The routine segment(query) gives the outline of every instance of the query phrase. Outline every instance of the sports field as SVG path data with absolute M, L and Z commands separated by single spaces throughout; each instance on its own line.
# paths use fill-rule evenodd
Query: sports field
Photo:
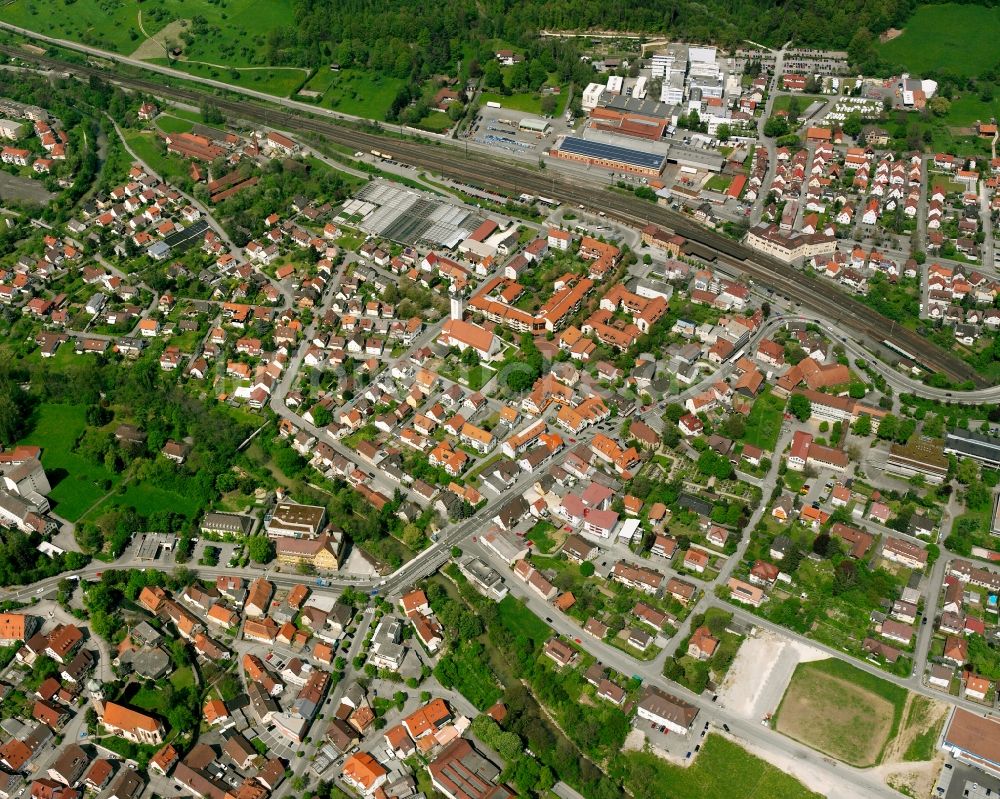
M 796 668 L 777 713 L 776 728 L 784 734 L 830 756 L 857 767 L 870 767 L 879 763 L 887 746 L 896 736 L 908 694 L 906 690 L 836 659 L 800 663 Z
M 902 35 L 880 46 L 879 52 L 886 61 L 902 66 L 918 76 L 931 70 L 948 70 L 959 75 L 974 76 L 997 63 L 996 43 L 1000 35 L 1000 8 L 988 8 L 981 5 L 947 4 L 919 6 L 904 27 Z

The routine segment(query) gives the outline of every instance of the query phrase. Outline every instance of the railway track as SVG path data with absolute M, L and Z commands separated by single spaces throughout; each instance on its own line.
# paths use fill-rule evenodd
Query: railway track
M 923 365 L 957 382 L 970 381 L 981 388 L 987 384 L 970 365 L 828 284 L 699 225 L 676 211 L 606 190 L 595 197 L 595 188 L 574 184 L 560 175 L 546 174 L 476 151 L 464 152 L 451 145 L 391 138 L 329 119 L 320 119 L 264 105 L 260 101 L 235 100 L 212 93 L 165 85 L 154 80 L 115 73 L 103 68 L 73 64 L 0 44 L 0 53 L 80 76 L 94 76 L 167 99 L 200 105 L 207 100 L 230 116 L 296 133 L 309 132 L 355 150 L 389 149 L 394 159 L 460 182 L 516 196 L 522 193 L 550 196 L 562 202 L 589 207 L 598 206 L 611 218 L 639 228 L 650 222 L 672 230 L 687 239 L 712 251 L 720 261 L 805 307 L 817 311 L 861 337 L 877 342 L 889 341 L 899 349 L 913 354 Z

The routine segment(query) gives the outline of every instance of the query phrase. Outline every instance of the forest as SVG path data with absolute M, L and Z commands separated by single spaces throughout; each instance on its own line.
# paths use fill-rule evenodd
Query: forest
M 773 47 L 790 40 L 802 45 L 846 49 L 859 29 L 877 33 L 902 24 L 917 4 L 911 0 L 888 0 L 835 2 L 831 0 L 760 0 L 750 3 L 716 0 L 695 3 L 688 0 L 623 0 L 617 3 L 596 3 L 583 0 L 488 0 L 479 4 L 468 0 L 431 0 L 418 4 L 392 0 L 336 0 L 301 0 L 295 6 L 295 26 L 275 31 L 269 37 L 267 57 L 270 63 L 310 63 L 316 65 L 333 60 L 344 66 L 365 66 L 403 77 L 416 72 L 426 76 L 453 68 L 460 57 L 478 56 L 483 45 L 504 42 L 516 47 L 532 47 L 540 30 L 578 31 L 601 30 L 659 33 L 682 39 L 737 45 L 748 39 Z

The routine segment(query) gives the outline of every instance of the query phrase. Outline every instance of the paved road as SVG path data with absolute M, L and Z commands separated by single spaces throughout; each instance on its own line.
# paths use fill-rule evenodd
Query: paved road
M 608 216 L 639 227 L 651 222 L 670 228 L 695 243 L 718 253 L 719 260 L 751 278 L 760 280 L 811 308 L 837 307 L 839 324 L 864 336 L 884 337 L 885 317 L 820 279 L 811 277 L 778 260 L 761 254 L 719 233 L 710 230 L 678 212 L 613 193 L 600 193 L 599 202 Z M 581 184 L 578 177 L 540 177 L 536 170 L 498 160 L 494 151 L 486 157 L 478 152 L 466 160 L 418 138 L 414 140 L 396 140 L 393 144 L 403 159 L 438 174 L 473 182 L 488 181 L 495 187 L 518 193 L 525 190 L 547 192 L 563 202 L 593 206 L 596 194 L 593 187 Z M 256 103 L 239 103 L 220 97 L 215 100 L 224 111 L 266 124 L 279 123 L 298 133 L 311 132 L 363 151 L 373 146 L 383 147 L 384 137 L 346 126 L 326 118 L 308 118 L 296 104 L 276 98 L 271 100 L 290 109 L 286 112 Z M 936 346 L 929 346 L 912 331 L 894 325 L 888 336 L 901 345 L 922 353 L 921 357 L 930 367 L 956 379 L 985 383 L 970 366 L 955 355 Z M 112 76 L 112 80 L 136 89 L 188 101 L 199 96 L 201 92 L 173 87 L 161 90 L 149 79 Z M 0 45 L 0 50 L 20 58 L 29 58 L 43 64 L 62 66 L 62 62 L 39 55 L 28 55 L 22 50 Z M 84 73 L 107 77 L 105 69 L 97 67 L 76 68 Z
M 386 593 L 390 593 L 411 583 L 436 569 L 448 558 L 451 544 L 461 541 L 478 529 L 495 509 L 495 503 L 491 503 L 470 519 L 446 529 L 440 541 L 391 576 L 381 581 L 356 581 L 340 579 L 327 587 L 315 590 L 337 593 L 346 585 L 362 588 L 378 588 Z M 821 760 L 816 754 L 770 731 L 745 722 L 730 722 L 736 733 L 757 746 L 772 747 L 777 755 L 790 755 L 808 762 Z M 605 644 L 594 641 L 602 661 L 625 674 L 648 672 L 648 679 L 660 679 L 658 667 L 663 656 L 651 664 L 644 664 Z M 843 767 L 837 772 L 845 780 L 844 792 L 837 790 L 834 795 L 872 795 L 896 795 L 879 785 L 875 785 L 864 773 Z M 947 392 L 931 389 L 904 377 L 875 361 L 873 365 L 880 370 L 885 369 L 884 375 L 894 388 L 930 396 L 942 399 L 949 398 Z M 580 629 L 566 620 L 555 622 L 562 614 L 552 615 L 551 609 L 546 605 L 536 610 L 542 618 L 552 618 L 554 627 L 563 634 L 577 637 Z M 960 401 L 983 401 L 1000 396 L 1000 386 L 960 395 L 954 399 Z M 691 701 L 700 706 L 709 718 L 725 718 L 720 710 L 702 697 L 691 697 Z M 282 381 L 287 391 L 287 386 L 301 365 L 302 349 L 289 366 Z M 300 426 L 310 428 L 319 436 L 323 435 L 280 403 L 282 417 L 295 419 Z M 283 587 L 302 581 L 295 576 L 273 575 L 272 579 Z M 849 352 L 872 361 L 871 355 L 852 343 L 844 342 Z M 527 487 L 533 479 L 531 475 L 523 475 L 508 496 Z M 221 570 L 199 569 L 200 574 L 207 577 L 235 573 L 232 569 Z M 54 578 L 34 585 L 33 590 L 50 591 L 59 578 Z M 81 576 L 91 576 L 108 567 L 103 564 L 92 565 L 81 571 Z M 724 369 L 684 392 L 689 395 L 709 384 Z M 736 613 L 766 628 L 770 624 L 737 609 Z M 739 555 L 729 559 L 726 569 L 727 576 L 739 559 Z M 719 603 L 710 594 L 702 601 L 707 605 Z M 871 666 L 869 670 L 884 678 L 892 677 Z M 892 678 L 902 684 L 912 683 L 914 679 Z M 847 659 L 842 653 L 830 649 L 829 654 Z M 791 635 L 787 630 L 770 625 L 783 635 Z M 782 320 L 776 319 L 768 323 L 767 331 Z M 137 564 L 127 561 L 119 564 L 122 568 Z M 271 407 L 284 393 L 276 392 Z M 244 570 L 248 577 L 257 574 L 252 570 Z M 222 83 L 220 87 L 231 91 L 231 86 Z M 758 508 L 754 515 L 758 518 L 763 508 Z M 20 593 L 31 597 L 32 590 Z M 670 689 L 680 693 L 685 693 L 677 687 Z M 828 766 L 817 764 L 821 768 L 829 771 Z M 316 112 L 315 107 L 309 106 L 309 112 Z M 348 458 L 354 453 L 345 449 Z M 563 623 L 571 626 L 560 630 Z M 773 474 L 768 476 L 773 486 Z M 917 690 L 920 686 L 906 685 Z M 942 698 L 935 691 L 932 696 Z M 773 94 L 768 103 L 773 103 Z
M 926 234 L 927 194 L 929 162 L 934 156 L 924 154 L 921 158 L 921 187 L 916 218 L 916 228 L 914 238 L 915 249 L 926 253 Z
M 760 190 L 757 200 L 753 203 L 750 219 L 751 226 L 760 223 L 766 197 L 777 167 L 776 148 L 774 139 L 764 135 L 764 126 L 772 114 L 774 103 L 779 92 L 779 88 L 783 67 L 786 46 L 775 52 L 775 65 L 773 77 L 773 83 L 769 88 L 767 98 L 761 114 L 757 121 L 757 134 L 759 142 L 765 147 L 768 157 L 768 169 Z
M 983 225 L 984 241 L 981 247 L 981 260 L 984 267 L 991 270 L 995 268 L 995 244 L 991 211 L 991 203 L 990 192 L 987 188 L 985 180 L 979 180 L 980 218 Z
M 288 109 L 326 117 L 330 119 L 359 123 L 367 126 L 371 123 L 370 119 L 331 110 L 312 104 L 204 77 L 168 66 L 157 64 L 72 41 L 50 36 L 0 21 L 0 29 L 4 29 L 35 40 L 141 70 L 235 94 L 241 95 L 268 103 L 281 105 Z M 409 134 L 419 136 L 427 141 L 444 140 L 447 136 L 405 126 L 401 127 Z M 495 148 L 470 140 L 469 145 L 486 153 L 496 154 Z
M 837 763 L 767 727 L 727 712 L 706 695 L 697 695 L 678 685 L 668 682 L 662 675 L 663 654 L 654 661 L 639 661 L 605 642 L 584 634 L 576 622 L 558 611 L 532 592 L 489 552 L 477 545 L 473 545 L 473 552 L 504 571 L 512 593 L 524 602 L 531 611 L 550 626 L 554 632 L 570 640 L 580 641 L 579 645 L 603 664 L 626 676 L 636 675 L 646 683 L 653 683 L 695 705 L 700 713 L 688 738 L 688 747 L 693 750 L 706 721 L 720 734 L 723 724 L 727 724 L 732 738 L 768 761 L 810 783 L 835 799 L 856 799 L 860 797 L 891 797 L 898 799 L 898 794 L 882 784 L 876 774 Z
M 210 210 L 192 195 L 187 194 L 172 184 L 170 185 L 193 207 L 197 209 L 216 232 L 228 248 L 229 254 L 239 261 L 243 261 L 243 250 L 235 245 L 223 226 L 216 220 Z M 135 153 L 128 143 L 124 134 L 117 121 L 109 117 L 123 146 L 134 162 L 139 163 L 146 172 L 166 184 L 167 180 Z M 281 292 L 287 305 L 292 306 L 294 298 L 293 293 L 287 284 L 275 280 L 258 269 L 267 281 Z

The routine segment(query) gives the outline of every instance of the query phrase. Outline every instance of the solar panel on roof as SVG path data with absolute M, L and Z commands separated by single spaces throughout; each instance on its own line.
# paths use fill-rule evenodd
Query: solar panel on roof
M 560 150 L 587 157 L 619 162 L 639 167 L 653 169 L 661 169 L 665 160 L 665 156 L 599 142 L 572 137 L 566 137 L 560 146 Z
M 203 219 L 199 219 L 186 228 L 175 232 L 171 234 L 164 239 L 164 243 L 171 249 L 180 252 L 184 252 L 191 248 L 194 244 L 202 238 L 204 233 L 209 227 L 208 223 Z

